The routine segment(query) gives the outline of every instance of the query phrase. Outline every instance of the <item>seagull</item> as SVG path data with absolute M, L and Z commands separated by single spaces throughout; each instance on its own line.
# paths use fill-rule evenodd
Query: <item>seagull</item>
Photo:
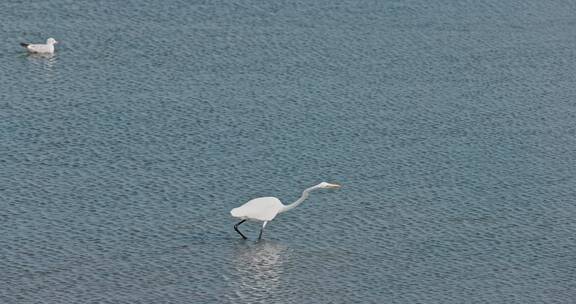
M 53 38 L 48 38 L 46 42 L 46 44 L 34 44 L 20 43 L 20 45 L 26 48 L 29 52 L 34 53 L 50 53 L 50 54 L 54 53 L 54 44 L 55 44 L 59 43 Z

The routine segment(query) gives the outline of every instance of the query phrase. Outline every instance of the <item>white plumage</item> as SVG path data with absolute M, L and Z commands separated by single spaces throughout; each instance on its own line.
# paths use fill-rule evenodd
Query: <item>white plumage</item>
M 234 217 L 242 220 L 233 227 L 245 240 L 247 238 L 238 230 L 238 226 L 247 220 L 252 220 L 264 222 L 260 231 L 259 238 L 261 238 L 263 230 L 268 222 L 274 219 L 280 213 L 293 209 L 304 201 L 308 196 L 310 191 L 318 189 L 340 188 L 340 185 L 323 182 L 322 183 L 304 190 L 301 197 L 294 203 L 287 205 L 282 204 L 278 198 L 272 197 L 264 197 L 253 199 L 239 207 L 232 209 L 230 213 Z
M 231 209 L 231 216 L 242 219 L 249 219 L 261 221 L 269 221 L 273 219 L 277 214 L 281 212 L 282 208 L 285 207 L 278 198 L 272 197 L 263 197 L 259 198 L 253 199 L 241 206 L 237 208 Z
M 46 44 L 33 44 L 21 43 L 22 46 L 26 48 L 29 52 L 34 53 L 50 53 L 48 54 L 54 53 L 54 49 L 55 51 L 54 45 L 58 43 L 54 38 L 48 38 L 46 42 Z

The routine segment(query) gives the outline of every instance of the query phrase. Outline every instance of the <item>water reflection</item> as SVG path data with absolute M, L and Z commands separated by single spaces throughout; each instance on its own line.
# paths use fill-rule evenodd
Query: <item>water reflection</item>
M 36 70 L 39 76 L 51 76 L 54 70 L 54 67 L 57 61 L 57 57 L 56 54 L 47 54 L 29 53 L 27 56 L 28 61 L 33 65 L 32 68 Z
M 237 284 L 234 288 L 237 295 L 241 297 L 245 297 L 252 296 L 256 293 L 269 293 L 274 291 L 280 287 L 283 270 L 283 264 L 286 258 L 287 246 L 270 241 L 264 240 L 255 243 L 244 242 L 237 247 L 233 265 L 237 273 L 238 280 Z

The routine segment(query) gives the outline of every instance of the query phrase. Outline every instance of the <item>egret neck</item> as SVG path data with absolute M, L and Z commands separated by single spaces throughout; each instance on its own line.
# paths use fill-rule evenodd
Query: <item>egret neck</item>
M 304 190 L 301 196 L 298 200 L 291 204 L 285 206 L 278 212 L 281 213 L 282 213 L 290 210 L 296 207 L 302 203 L 309 195 L 309 192 L 318 188 L 319 188 L 319 184 L 315 186 L 311 187 Z

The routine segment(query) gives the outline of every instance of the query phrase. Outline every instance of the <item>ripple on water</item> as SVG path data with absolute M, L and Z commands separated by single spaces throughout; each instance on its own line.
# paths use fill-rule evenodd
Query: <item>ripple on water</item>
M 271 303 L 570 303 L 574 297 L 575 260 L 574 153 L 574 31 L 566 5 L 537 1 L 453 4 L 432 2 L 399 3 L 344 1 L 339 3 L 290 1 L 276 2 L 199 3 L 181 0 L 132 2 L 51 0 L 42 2 L 1 4 L 0 17 L 6 29 L 5 50 L 0 56 L 0 68 L 4 72 L 0 94 L 0 277 L 0 303 Z M 274 195 L 286 203 L 296 200 L 302 189 L 323 181 L 343 183 L 342 190 L 314 192 L 306 203 L 268 224 L 262 242 L 255 241 L 260 225 L 248 222 L 241 227 L 250 239 L 243 242 L 233 230 L 229 210 L 255 197 Z M 53 56 L 26 55 L 18 42 L 41 41 L 50 35 L 61 42 Z

